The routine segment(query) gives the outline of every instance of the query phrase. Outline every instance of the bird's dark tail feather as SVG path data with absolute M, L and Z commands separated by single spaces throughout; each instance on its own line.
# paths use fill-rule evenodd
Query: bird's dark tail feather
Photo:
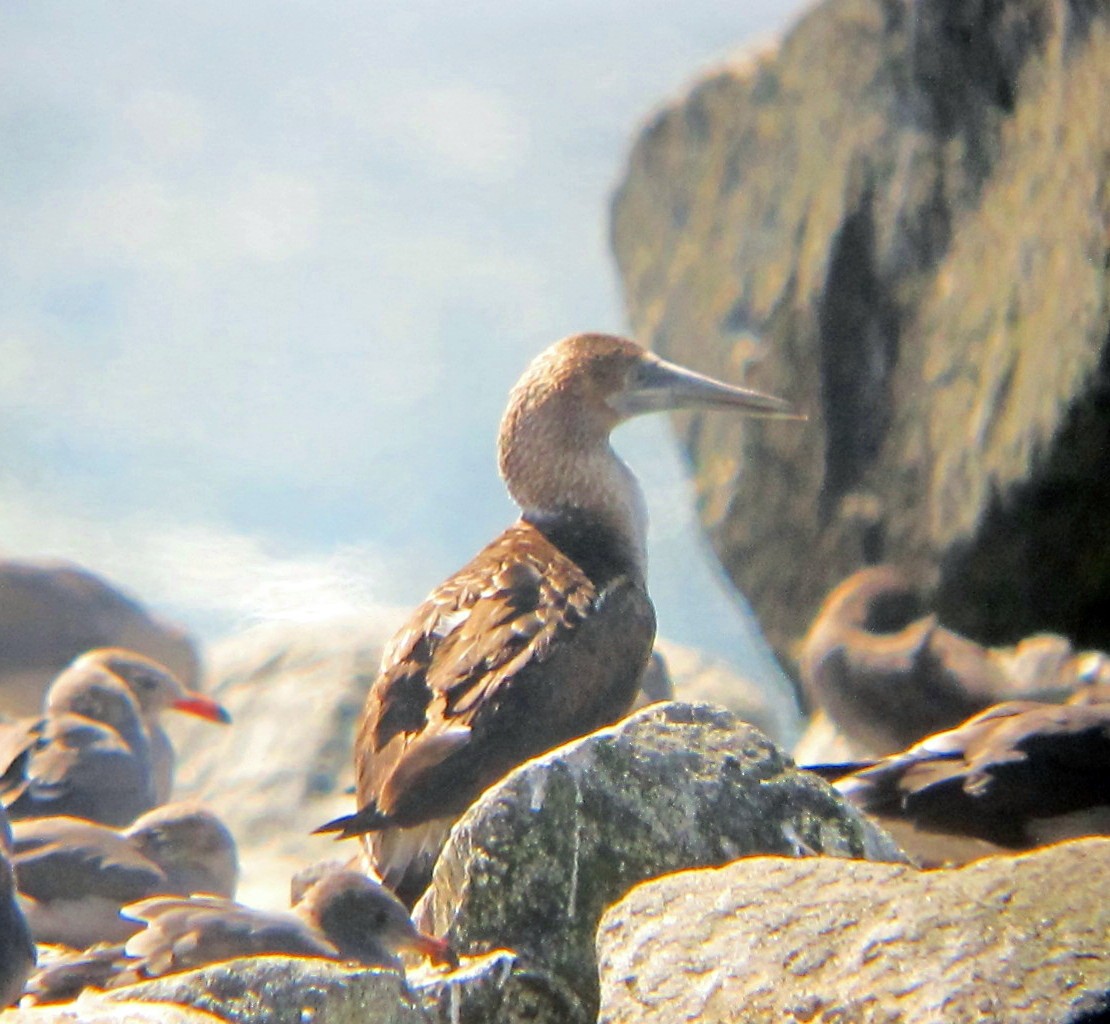
M 348 838 L 382 829 L 392 824 L 388 816 L 383 814 L 372 804 L 360 809 L 354 814 L 336 818 L 314 829 L 312 834 L 337 833 L 336 839 Z

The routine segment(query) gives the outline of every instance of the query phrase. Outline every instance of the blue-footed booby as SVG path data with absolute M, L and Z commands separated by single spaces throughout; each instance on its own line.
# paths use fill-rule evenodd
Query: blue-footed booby
M 655 614 L 646 589 L 646 510 L 636 477 L 609 445 L 610 431 L 631 417 L 652 411 L 720 407 L 754 415 L 797 418 L 782 399 L 715 380 L 660 359 L 630 340 L 601 334 L 580 334 L 563 339 L 538 355 L 512 390 L 498 435 L 499 468 L 510 495 L 522 511 L 519 519 L 459 571 L 434 590 L 387 646 L 379 675 L 368 694 L 355 746 L 358 812 L 320 827 L 344 837 L 363 833 L 370 866 L 410 904 L 421 893 L 451 824 L 485 789 L 523 761 L 616 721 L 630 710 L 654 642 Z

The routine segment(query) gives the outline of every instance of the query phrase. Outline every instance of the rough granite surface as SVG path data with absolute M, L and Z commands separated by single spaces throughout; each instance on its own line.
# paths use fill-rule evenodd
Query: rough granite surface
M 719 869 L 684 872 L 641 885 L 604 914 L 598 933 L 602 1024 L 668 1024 L 685 1019 L 711 1024 L 795 1021 L 918 1024 L 990 1021 L 999 1024 L 1039 1024 L 1107 1020 L 1110 1008 L 1110 838 L 1082 840 L 1020 856 L 991 858 L 956 870 L 923 872 L 899 865 L 827 859 L 750 858 Z

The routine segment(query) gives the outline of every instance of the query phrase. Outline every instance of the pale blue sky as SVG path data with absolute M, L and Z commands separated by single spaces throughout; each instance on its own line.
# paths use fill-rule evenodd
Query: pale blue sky
M 799 3 L 755 2 L 362 3 L 88 0 L 66 3 L 10 1 L 0 8 L 0 366 L 0 538 L 9 555 L 69 557 L 94 567 L 210 637 L 260 617 L 322 615 L 344 605 L 410 605 L 513 518 L 494 466 L 494 436 L 506 391 L 533 354 L 566 332 L 626 329 L 607 243 L 607 206 L 635 133 L 654 107 L 678 94 L 696 75 L 784 25 Z M 653 520 L 652 581 L 664 634 L 743 661 L 746 634 L 695 547 L 687 492 L 660 420 L 626 427 L 617 442 L 647 487 Z

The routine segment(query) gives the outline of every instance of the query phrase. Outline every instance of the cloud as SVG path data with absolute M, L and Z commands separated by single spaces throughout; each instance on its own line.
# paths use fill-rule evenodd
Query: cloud
M 0 503 L 0 531 L 10 552 L 24 559 L 59 559 L 80 564 L 128 590 L 145 604 L 212 635 L 270 622 L 307 623 L 360 616 L 391 624 L 399 622 L 403 613 L 382 596 L 390 590 L 388 560 L 368 545 L 341 547 L 326 555 L 281 554 L 256 535 L 248 535 L 210 523 L 167 523 L 140 513 L 120 519 L 73 513 L 74 504 L 61 493 L 44 493 L 7 480 L 3 482 L 4 503 Z

